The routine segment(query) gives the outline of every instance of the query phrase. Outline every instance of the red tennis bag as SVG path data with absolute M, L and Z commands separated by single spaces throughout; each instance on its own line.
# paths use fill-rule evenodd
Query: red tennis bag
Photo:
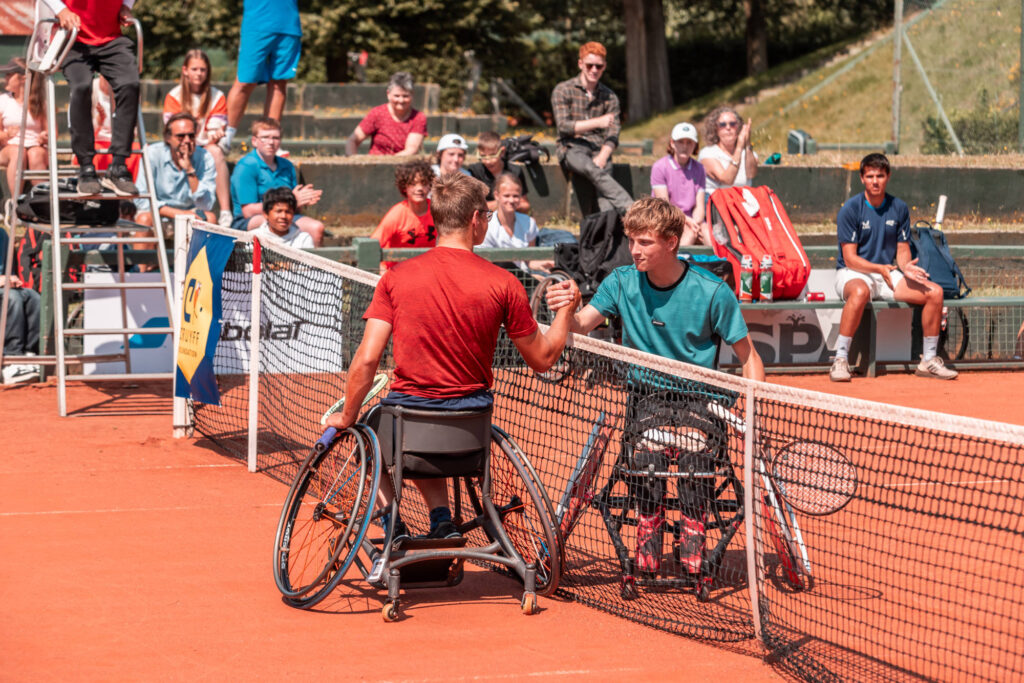
M 762 260 L 765 255 L 771 256 L 773 277 L 773 300 L 797 299 L 806 286 L 811 270 L 808 258 L 784 208 L 776 194 L 767 186 L 723 188 L 715 191 L 708 202 L 708 219 L 710 223 L 715 254 L 728 260 L 732 267 L 738 289 L 741 281 L 741 259 L 748 254 L 751 258 L 755 283 L 759 281 Z M 753 297 L 758 300 L 758 289 L 755 284 Z

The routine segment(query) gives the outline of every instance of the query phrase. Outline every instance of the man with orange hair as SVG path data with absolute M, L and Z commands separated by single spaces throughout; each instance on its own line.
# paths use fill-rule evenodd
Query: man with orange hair
M 612 90 L 599 81 L 606 66 L 606 48 L 598 42 L 589 42 L 580 47 L 578 65 L 581 74 L 558 84 L 552 92 L 552 108 L 558 133 L 558 158 L 567 169 L 588 179 L 594 186 L 598 196 L 598 206 L 602 211 L 614 208 L 622 216 L 634 201 L 623 187 L 611 177 L 611 156 L 617 146 L 620 127 L 620 107 L 618 98 Z

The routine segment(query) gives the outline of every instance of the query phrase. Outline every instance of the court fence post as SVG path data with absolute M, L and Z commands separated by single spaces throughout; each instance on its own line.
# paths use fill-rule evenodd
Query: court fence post
M 756 640 L 764 642 L 761 626 L 761 622 L 756 554 L 756 533 L 754 495 L 754 461 L 755 397 L 753 387 L 748 387 L 745 396 L 744 466 L 743 470 L 744 502 L 744 526 L 749 598 L 751 606 L 752 625 Z
M 363 237 L 357 237 L 352 240 L 356 251 L 356 267 L 362 270 L 375 273 L 379 272 L 380 268 L 382 253 L 382 249 L 380 243 L 375 239 Z

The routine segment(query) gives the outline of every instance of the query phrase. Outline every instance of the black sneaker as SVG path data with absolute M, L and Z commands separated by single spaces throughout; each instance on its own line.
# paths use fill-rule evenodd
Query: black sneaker
M 103 189 L 96 172 L 95 166 L 91 164 L 81 165 L 79 172 L 77 182 L 77 190 L 80 195 L 97 195 L 102 193 Z
M 461 537 L 460 533 L 452 521 L 442 521 L 432 530 L 427 534 L 426 538 L 431 539 L 452 539 Z
M 111 164 L 101 182 L 103 186 L 111 190 L 118 196 L 135 196 L 139 194 L 130 172 L 125 164 Z
M 392 548 L 398 548 L 405 541 L 411 538 L 407 525 L 403 521 L 399 520 L 396 525 L 394 531 L 394 536 L 392 540 Z

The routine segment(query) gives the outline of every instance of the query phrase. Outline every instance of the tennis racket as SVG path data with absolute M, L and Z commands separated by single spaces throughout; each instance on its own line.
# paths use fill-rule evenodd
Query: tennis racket
M 763 526 L 775 551 L 783 572 L 783 578 L 794 590 L 802 590 L 809 587 L 811 579 L 811 569 L 806 549 L 798 523 L 791 507 L 784 500 L 780 500 L 764 467 L 764 459 L 758 459 L 764 490 L 761 501 Z
M 366 396 L 363 400 L 362 405 L 364 406 L 382 390 L 387 385 L 389 378 L 387 374 L 380 373 L 374 376 L 373 382 Z M 329 448 L 335 437 L 337 430 L 333 427 L 328 427 L 317 442 L 316 447 L 324 449 Z M 328 418 L 333 414 L 339 411 L 344 407 L 345 401 L 343 397 L 332 405 L 321 417 L 320 424 L 325 425 Z
M 858 485 L 857 470 L 848 456 L 825 444 L 809 441 L 792 441 L 776 451 L 769 464 L 770 475 L 780 495 L 796 509 L 806 514 L 817 516 L 832 514 L 846 506 L 855 495 Z
M 614 426 L 614 419 L 603 411 L 594 425 L 572 472 L 566 489 L 555 511 L 555 516 L 562 533 L 563 541 L 568 537 L 581 517 L 583 511 L 592 501 L 595 495 L 594 483 L 610 441 Z

